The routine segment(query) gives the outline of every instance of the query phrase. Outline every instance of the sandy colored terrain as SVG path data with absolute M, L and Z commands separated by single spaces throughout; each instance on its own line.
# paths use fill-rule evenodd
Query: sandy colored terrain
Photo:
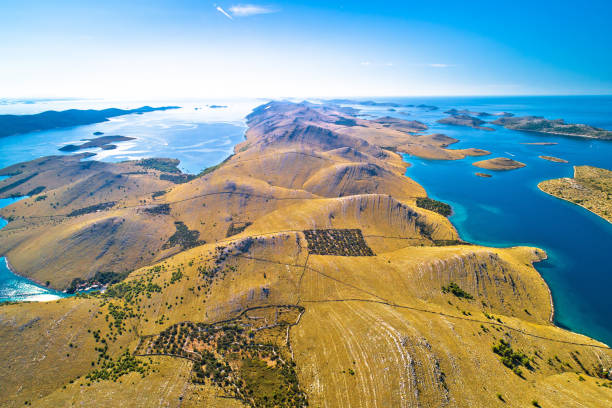
M 551 195 L 581 206 L 607 220 L 612 223 L 612 172 L 609 170 L 588 166 L 574 166 L 574 177 L 549 180 L 543 181 L 537 185 L 543 191 Z
M 545 160 L 546 160 L 559 163 L 568 163 L 568 161 L 563 159 L 552 156 L 547 156 L 541 155 L 537 157 L 544 159 Z
M 45 200 L 31 198 L 4 209 L 3 215 L 15 217 L 1 233 L 10 238 L 8 258 L 33 263 L 39 258 L 22 249 L 40 241 L 41 251 L 62 251 L 67 261 L 79 254 L 88 265 L 100 252 L 87 253 L 94 240 L 71 252 L 83 229 L 111 218 L 126 220 L 124 225 L 145 225 L 144 229 L 100 229 L 96 241 L 114 239 L 122 245 L 109 245 L 104 254 L 126 262 L 139 253 L 127 238 L 144 234 L 151 258 L 141 260 L 124 281 L 109 287 L 105 293 L 68 298 L 46 304 L 10 304 L 0 306 L 0 353 L 1 406 L 122 406 L 135 399 L 134 406 L 292 406 L 318 406 L 335 407 L 456 407 L 493 406 L 526 407 L 536 400 L 541 406 L 598 407 L 612 403 L 612 383 L 605 377 L 612 366 L 612 353 L 607 345 L 551 324 L 552 307 L 548 288 L 532 264 L 547 257 L 543 250 L 528 247 L 488 248 L 463 242 L 446 216 L 418 206 L 426 195 L 424 188 L 403 175 L 407 164 L 389 148 L 412 134 L 387 128 L 341 125 L 355 119 L 333 108 L 273 101 L 256 109 L 248 118 L 249 131 L 231 158 L 208 173 L 179 184 L 160 185 L 163 171 L 151 169 L 126 197 L 109 188 L 104 199 L 117 202 L 111 207 L 70 217 L 58 216 L 84 208 L 78 202 L 54 208 Z M 60 285 L 79 273 L 68 267 L 37 273 Z M 42 242 L 18 229 L 29 225 L 62 238 Z M 69 188 L 49 176 L 47 195 L 63 199 Z M 37 217 L 57 211 L 54 221 L 36 221 Z M 153 199 L 154 188 L 165 191 Z
M 525 164 L 511 159 L 502 157 L 494 158 L 472 163 L 474 166 L 490 170 L 501 171 L 511 170 L 521 168 L 526 166 Z

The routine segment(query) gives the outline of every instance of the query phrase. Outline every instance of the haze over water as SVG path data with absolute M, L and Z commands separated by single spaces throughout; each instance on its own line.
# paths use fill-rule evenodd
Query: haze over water
M 487 158 L 504 156 L 526 163 L 528 167 L 508 172 L 483 171 L 470 164 L 483 158 L 470 158 L 454 161 L 427 160 L 405 155 L 405 159 L 412 164 L 406 174 L 425 187 L 430 196 L 453 205 L 454 214 L 450 218 L 464 240 L 479 244 L 500 247 L 519 245 L 536 246 L 547 251 L 549 259 L 535 265 L 551 289 L 555 306 L 555 320 L 557 324 L 612 344 L 612 303 L 609 291 L 612 286 L 612 272 L 608 253 L 612 247 L 612 224 L 582 208 L 550 196 L 537 189 L 538 182 L 548 179 L 573 176 L 573 165 L 589 165 L 612 169 L 612 142 L 534 134 L 508 130 L 496 125 L 494 132 L 437 124 L 436 120 L 445 116 L 444 111 L 451 108 L 490 112 L 508 111 L 518 115 L 537 115 L 612 129 L 612 97 L 498 97 L 476 98 L 454 97 L 450 98 L 420 98 L 380 99 L 405 104 L 425 104 L 439 106 L 438 110 L 430 111 L 414 108 L 398 108 L 392 112 L 388 108 L 357 106 L 365 114 L 397 117 L 427 123 L 430 133 L 442 133 L 460 140 L 453 148 L 479 147 L 493 153 Z M 50 109 L 125 107 L 177 105 L 183 109 L 119 117 L 105 123 L 12 136 L 3 139 L 0 148 L 0 167 L 46 155 L 61 154 L 57 149 L 65 144 L 92 137 L 94 131 L 136 137 L 134 141 L 120 142 L 116 150 L 104 151 L 93 149 L 98 155 L 93 160 L 117 161 L 147 157 L 169 157 L 181 159 L 181 170 L 196 173 L 227 158 L 235 144 L 243 140 L 245 115 L 254 107 L 266 101 L 252 99 L 228 101 L 160 101 L 156 102 L 64 101 L 0 106 L 0 113 L 34 113 Z M 554 163 L 538 158 L 541 154 L 567 159 L 569 164 Z M 14 276 L 0 264 L 0 287 L 7 274 Z M 486 179 L 474 176 L 475 172 L 490 172 L 494 177 Z M 558 145 L 524 145 L 532 142 L 554 142 Z M 209 104 L 227 105 L 227 108 L 212 109 Z

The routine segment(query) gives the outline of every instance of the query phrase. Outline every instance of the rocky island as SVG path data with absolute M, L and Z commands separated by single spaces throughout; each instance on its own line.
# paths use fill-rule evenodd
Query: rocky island
M 560 163 L 568 163 L 568 161 L 557 157 L 552 156 L 540 155 L 539 158 L 550 161 Z
M 499 158 L 494 158 L 471 163 L 475 166 L 481 168 L 492 170 L 500 171 L 504 171 L 516 169 L 521 168 L 526 166 L 525 164 L 511 159 L 502 157 L 497 157 Z
M 248 115 L 245 139 L 227 160 L 196 176 L 183 175 L 171 159 L 150 159 L 113 163 L 80 160 L 86 155 L 44 157 L 1 170 L 0 197 L 6 197 L 42 187 L 39 193 L 0 210 L 8 225 L 0 230 L 0 251 L 20 273 L 59 289 L 78 288 L 85 282 L 107 282 L 106 292 L 85 293 L 45 304 L 17 303 L 0 306 L 0 406 L 125 406 L 129 400 L 143 406 L 296 407 L 315 406 L 516 406 L 564 406 L 568 400 L 592 407 L 611 398 L 607 375 L 612 366 L 612 352 L 605 344 L 553 325 L 550 290 L 532 264 L 546 258 L 546 252 L 532 247 L 492 248 L 464 242 L 448 219 L 450 205 L 428 198 L 424 187 L 404 175 L 408 164 L 395 152 L 408 144 L 444 151 L 449 139 L 410 132 L 401 124 L 365 120 L 328 105 L 270 101 Z
M 574 178 L 563 178 L 543 181 L 538 184 L 538 188 L 547 193 L 556 197 L 581 206 L 612 223 L 612 171 L 605 169 L 589 166 L 574 166 Z
M 503 126 L 507 129 L 566 136 L 573 136 L 587 138 L 607 140 L 612 140 L 612 131 L 599 128 L 584 124 L 568 124 L 562 119 L 549 120 L 543 117 L 535 116 L 524 116 L 520 117 L 501 117 L 491 123 Z

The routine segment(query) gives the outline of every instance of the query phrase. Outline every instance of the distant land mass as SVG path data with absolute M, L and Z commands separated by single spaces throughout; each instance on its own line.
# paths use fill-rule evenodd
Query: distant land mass
M 524 116 L 520 117 L 502 117 L 492 122 L 494 124 L 501 125 L 508 129 L 550 134 L 570 136 L 608 140 L 612 140 L 612 131 L 610 131 L 584 124 L 568 124 L 562 119 L 549 120 L 543 117 L 535 116 Z
M 479 116 L 481 117 L 492 116 L 492 114 L 485 112 L 479 112 L 471 111 L 466 109 L 458 110 L 454 108 L 444 112 L 450 115 L 462 115 Z
M 377 107 L 388 107 L 392 108 L 407 107 L 414 107 L 419 108 L 430 111 L 440 109 L 436 106 L 423 104 L 416 105 L 412 104 L 403 104 L 391 102 L 377 102 L 369 100 L 362 101 L 364 100 L 340 99 L 332 99 L 325 102 L 332 104 L 350 104 L 366 106 Z
M 515 115 L 508 112 L 498 112 L 494 113 L 482 112 L 471 111 L 466 109 L 459 110 L 454 108 L 444 112 L 450 115 L 458 115 L 462 114 L 466 115 L 483 117 L 492 116 L 507 117 L 511 117 Z
M 156 107 L 144 106 L 139 108 L 127 110 L 112 108 L 100 110 L 84 110 L 72 109 L 64 111 L 46 111 L 41 113 L 29 115 L 0 115 L 0 137 L 31 132 L 71 126 L 85 125 L 107 121 L 110 118 L 130 114 L 139 114 L 180 108 L 176 106 Z
M 464 114 L 454 114 L 450 116 L 437 121 L 438 123 L 451 125 L 458 126 L 462 126 L 471 127 L 476 129 L 492 131 L 494 130 L 492 127 L 480 126 L 486 123 L 486 122 L 478 118 Z

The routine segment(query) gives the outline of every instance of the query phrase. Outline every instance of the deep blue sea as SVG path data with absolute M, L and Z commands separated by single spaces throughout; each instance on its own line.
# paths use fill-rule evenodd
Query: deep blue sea
M 520 245 L 536 246 L 547 251 L 549 259 L 535 265 L 552 290 L 555 307 L 555 322 L 560 325 L 612 345 L 612 224 L 582 208 L 550 196 L 536 189 L 541 180 L 573 176 L 572 165 L 591 165 L 612 170 L 612 142 L 534 134 L 508 130 L 496 125 L 494 132 L 437 124 L 436 120 L 446 116 L 445 110 L 453 108 L 493 113 L 507 111 L 518 115 L 537 115 L 596 126 L 612 130 L 612 97 L 556 97 L 480 97 L 372 99 L 389 102 L 435 105 L 440 109 L 431 111 L 415 108 L 358 107 L 367 115 L 397 117 L 425 122 L 432 132 L 443 133 L 460 140 L 453 148 L 475 147 L 491 151 L 490 157 L 509 157 L 527 164 L 525 168 L 504 172 L 490 172 L 470 165 L 483 158 L 468 158 L 456 161 L 425 160 L 406 155 L 405 160 L 412 164 L 406 174 L 424 186 L 431 197 L 452 204 L 454 213 L 450 218 L 464 240 L 484 245 L 500 247 Z M 229 108 L 211 109 L 205 106 L 219 101 L 157 102 L 69 101 L 0 106 L 0 113 L 34 113 L 48 108 L 123 107 L 174 105 L 183 106 L 180 110 L 125 116 L 100 124 L 14 136 L 0 140 L 0 167 L 49 154 L 59 154 L 57 147 L 88 137 L 95 131 L 137 137 L 135 141 L 121 142 L 118 149 L 104 152 L 93 159 L 116 161 L 144 157 L 172 157 L 180 159 L 184 170 L 193 173 L 222 160 L 231 152 L 233 145 L 242 140 L 244 129 L 243 118 L 251 109 L 264 101 L 220 101 Z M 569 164 L 554 163 L 538 158 L 541 154 L 567 159 Z M 493 174 L 493 178 L 483 178 L 473 175 L 477 171 Z M 557 145 L 524 145 L 532 142 L 553 142 Z M 0 288 L 6 274 L 0 261 Z

